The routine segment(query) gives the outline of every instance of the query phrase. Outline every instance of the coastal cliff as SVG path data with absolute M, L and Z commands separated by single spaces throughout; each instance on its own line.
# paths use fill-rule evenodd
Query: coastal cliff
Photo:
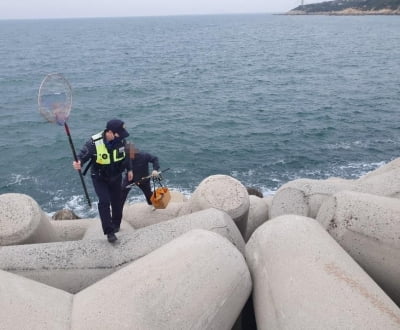
M 288 15 L 400 15 L 400 0 L 335 0 L 333 1 L 329 1 L 305 5 L 301 5 L 293 9 L 286 13 Z

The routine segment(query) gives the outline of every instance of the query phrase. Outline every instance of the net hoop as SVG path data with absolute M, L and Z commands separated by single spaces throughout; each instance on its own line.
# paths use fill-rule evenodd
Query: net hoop
M 44 78 L 40 86 L 38 96 L 38 104 L 40 113 L 47 121 L 61 125 L 65 124 L 69 117 L 72 105 L 72 89 L 67 79 L 60 73 L 50 73 Z

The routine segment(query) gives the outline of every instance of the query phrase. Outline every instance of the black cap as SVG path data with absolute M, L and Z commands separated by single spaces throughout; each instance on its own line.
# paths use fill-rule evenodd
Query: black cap
M 115 133 L 118 133 L 119 137 L 123 139 L 129 136 L 129 134 L 126 130 L 124 124 L 124 122 L 118 119 L 113 119 L 109 121 L 108 120 L 106 127 L 107 130 L 110 130 Z

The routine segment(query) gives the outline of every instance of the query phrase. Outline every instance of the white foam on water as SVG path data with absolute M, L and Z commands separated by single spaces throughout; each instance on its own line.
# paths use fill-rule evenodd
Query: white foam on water
M 339 169 L 344 172 L 350 172 L 352 173 L 351 177 L 357 179 L 366 174 L 386 164 L 387 163 L 383 161 L 381 162 L 375 162 L 369 163 L 355 162 L 349 163 L 345 165 L 339 166 Z
M 98 217 L 98 210 L 97 206 L 98 204 L 97 200 L 91 200 L 91 207 L 89 208 L 86 198 L 82 195 L 73 195 L 67 200 L 62 208 L 71 210 L 81 218 L 89 218 Z M 62 200 L 62 198 L 55 196 L 52 200 L 57 201 Z M 46 213 L 51 217 L 57 210 Z
M 10 178 L 10 182 L 6 183 L 5 187 L 9 187 L 15 185 L 21 185 L 26 181 L 32 181 L 35 183 L 37 183 L 37 178 L 31 176 L 27 176 L 20 174 L 11 174 Z
M 273 196 L 275 194 L 276 190 L 272 190 L 268 188 L 262 187 L 261 188 L 261 192 L 262 192 L 264 197 L 269 196 Z

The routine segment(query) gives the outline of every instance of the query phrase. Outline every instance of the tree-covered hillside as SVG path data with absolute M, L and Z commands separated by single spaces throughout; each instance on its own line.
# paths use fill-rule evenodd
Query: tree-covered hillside
M 371 11 L 376 12 L 384 10 L 393 11 L 400 11 L 400 0 L 336 0 L 332 1 L 328 1 L 320 3 L 310 4 L 296 7 L 293 11 L 303 12 L 307 13 L 320 12 L 339 12 L 344 11 L 351 8 L 352 9 L 360 11 Z

